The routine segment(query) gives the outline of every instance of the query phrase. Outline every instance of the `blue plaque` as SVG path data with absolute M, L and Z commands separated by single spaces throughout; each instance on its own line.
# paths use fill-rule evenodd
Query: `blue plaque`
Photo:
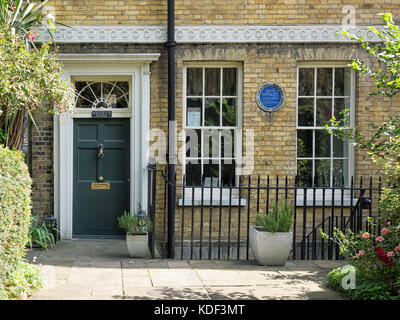
M 273 112 L 279 110 L 282 106 L 285 100 L 285 95 L 284 91 L 282 87 L 275 83 L 265 83 L 259 87 L 256 98 L 258 106 L 264 111 L 269 112 Z

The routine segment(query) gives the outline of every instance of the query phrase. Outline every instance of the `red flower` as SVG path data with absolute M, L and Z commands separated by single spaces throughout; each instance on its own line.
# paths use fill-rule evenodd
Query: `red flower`
M 376 252 L 378 256 L 378 260 L 379 260 L 385 263 L 388 267 L 392 266 L 393 263 L 391 258 L 389 256 L 388 258 L 384 249 L 380 247 L 376 247 L 374 250 L 375 254 Z

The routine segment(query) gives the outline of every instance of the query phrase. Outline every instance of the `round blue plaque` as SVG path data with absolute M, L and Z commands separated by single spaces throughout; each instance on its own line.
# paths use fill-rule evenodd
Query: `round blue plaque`
M 264 111 L 269 112 L 273 112 L 279 110 L 282 106 L 285 100 L 285 94 L 283 88 L 275 83 L 271 82 L 269 83 L 265 83 L 258 88 L 256 98 L 258 106 Z

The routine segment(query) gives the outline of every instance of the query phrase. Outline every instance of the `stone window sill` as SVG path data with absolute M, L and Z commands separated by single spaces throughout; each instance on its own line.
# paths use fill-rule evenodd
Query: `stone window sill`
M 230 207 L 246 206 L 247 203 L 246 199 L 240 199 L 240 203 L 238 199 L 231 199 L 230 204 L 229 203 L 229 198 L 222 198 L 221 202 L 219 198 L 217 199 L 213 198 L 211 206 L 227 206 L 225 207 L 232 206 Z M 182 207 L 183 206 L 196 206 L 198 207 L 203 205 L 204 206 L 210 206 L 211 200 L 210 202 L 210 198 L 206 199 L 205 197 L 202 202 L 201 199 L 199 199 L 185 198 L 183 202 L 182 200 L 184 199 L 180 198 L 178 200 L 178 206 Z

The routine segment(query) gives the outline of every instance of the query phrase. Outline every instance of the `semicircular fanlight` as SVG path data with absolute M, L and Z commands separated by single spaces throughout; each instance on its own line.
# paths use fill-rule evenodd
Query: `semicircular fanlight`
M 104 108 L 108 109 L 113 108 L 128 108 L 129 104 L 129 83 L 126 81 L 116 81 L 112 82 L 108 81 L 99 81 L 95 82 L 81 81 L 76 81 L 75 84 L 76 95 L 75 106 L 77 108 L 90 108 L 95 109 Z

